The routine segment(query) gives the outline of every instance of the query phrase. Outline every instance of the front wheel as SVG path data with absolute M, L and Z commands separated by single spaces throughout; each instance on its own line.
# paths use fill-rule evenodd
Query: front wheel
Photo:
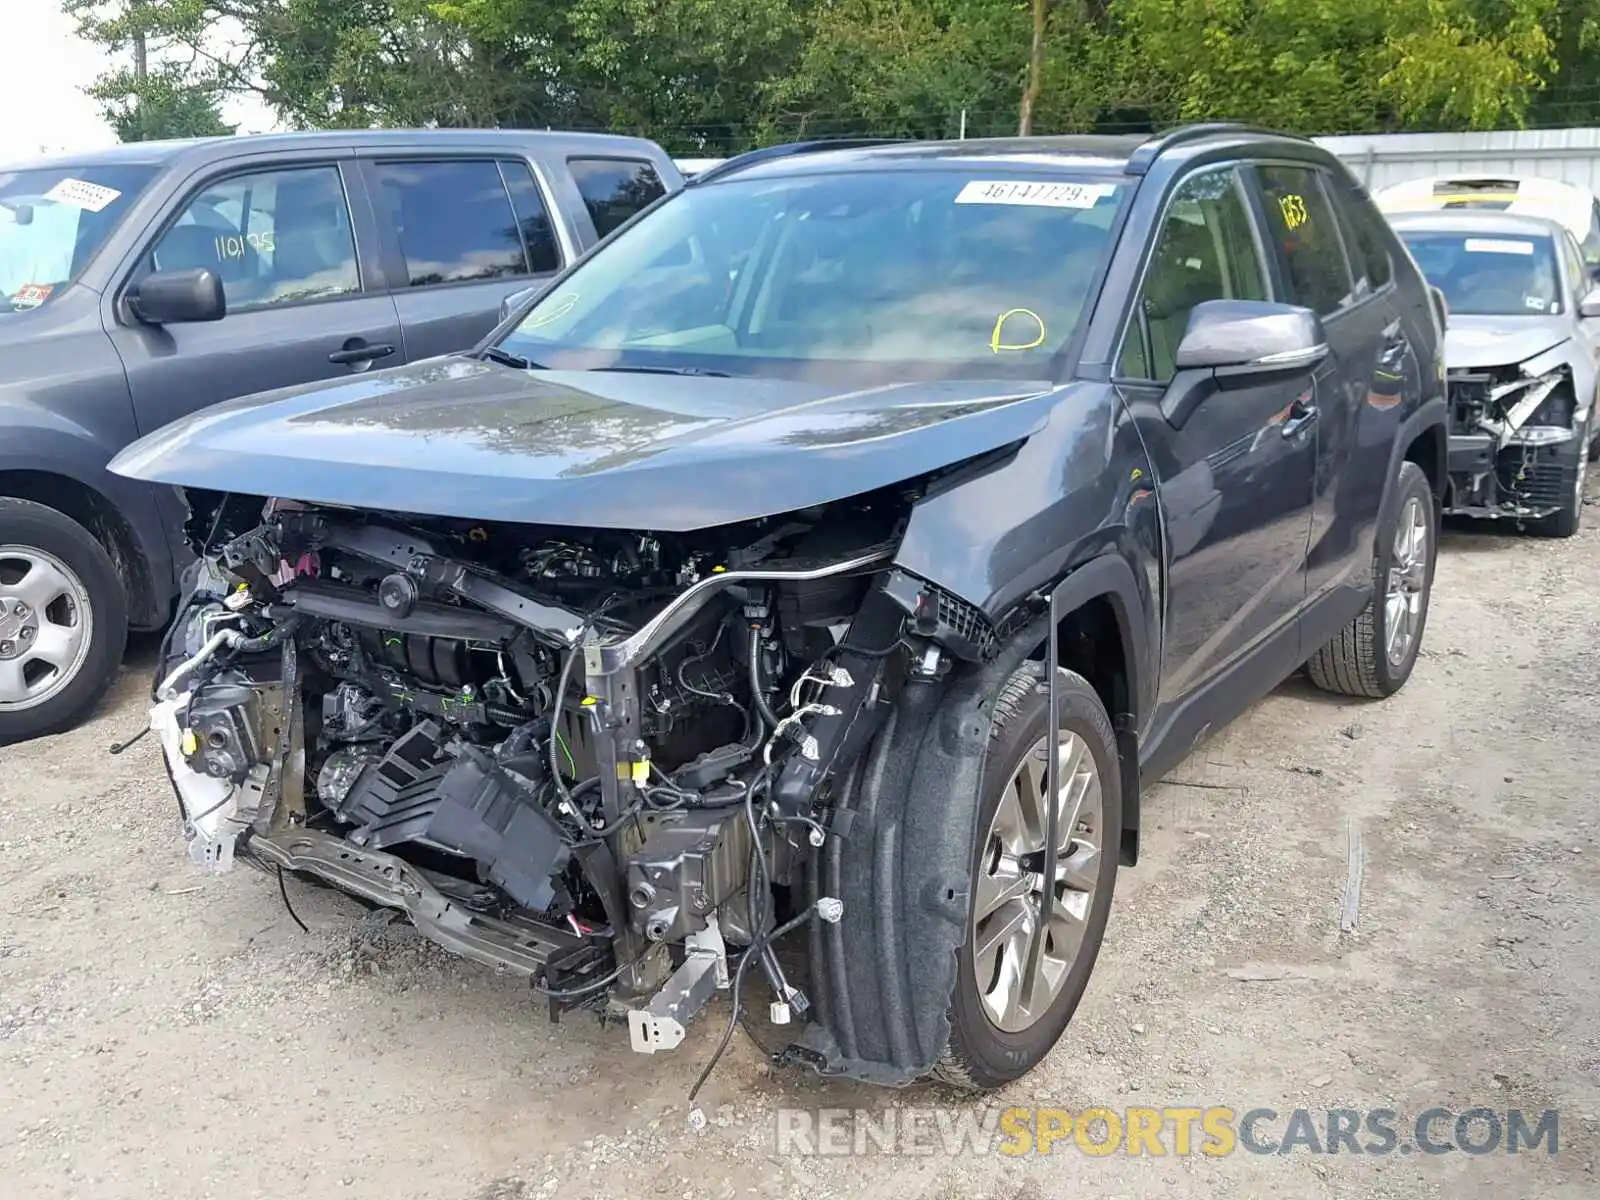
M 1041 666 L 1029 663 L 1009 678 L 997 701 L 983 778 L 973 859 L 969 919 L 950 1010 L 951 1040 L 935 1072 L 940 1080 L 970 1090 L 993 1090 L 1021 1077 L 1039 1063 L 1061 1037 L 1083 995 L 1100 948 L 1114 892 L 1122 825 L 1122 800 L 1114 732 L 1099 698 L 1085 678 L 1067 671 L 1059 672 L 1059 741 L 1049 726 L 1049 687 Z M 1052 745 L 1058 745 L 1058 792 L 1048 796 L 1047 771 Z M 1054 807 L 1057 828 L 1053 870 L 1047 852 L 1050 808 Z
M 1406 460 L 1401 466 L 1392 509 L 1380 524 L 1375 556 L 1373 593 L 1361 613 L 1306 662 L 1307 674 L 1316 687 L 1338 694 L 1381 699 L 1397 692 L 1409 677 L 1419 652 L 1427 618 L 1437 552 L 1438 510 L 1430 483 L 1419 465 Z
M 1592 456 L 1579 451 L 1574 457 L 1575 482 L 1572 488 L 1564 498 L 1560 509 L 1553 515 L 1540 522 L 1535 531 L 1551 537 L 1562 538 L 1572 537 L 1578 532 L 1582 520 L 1587 469 Z
M 127 636 L 127 610 L 122 583 L 105 548 L 82 526 L 54 509 L 28 501 L 0 498 L 0 746 L 70 727 L 103 693 L 118 668 Z

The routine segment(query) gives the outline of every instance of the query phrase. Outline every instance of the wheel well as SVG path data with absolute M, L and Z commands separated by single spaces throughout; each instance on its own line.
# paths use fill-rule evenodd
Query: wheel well
M 154 611 L 156 603 L 148 564 L 140 552 L 130 529 L 114 505 L 97 491 L 76 480 L 49 472 L 31 471 L 0 471 L 0 496 L 31 501 L 56 510 L 71 518 L 91 533 L 107 551 L 127 592 L 130 617 Z
M 1058 627 L 1058 665 L 1084 677 L 1095 690 L 1116 731 L 1117 749 L 1123 796 L 1123 823 L 1119 851 L 1120 862 L 1128 867 L 1136 864 L 1138 856 L 1141 798 L 1139 771 L 1139 747 L 1134 714 L 1134 682 L 1130 674 L 1129 655 L 1116 609 L 1110 597 L 1103 594 L 1091 598 L 1066 615 Z
M 1416 463 L 1426 475 L 1436 498 L 1443 499 L 1448 479 L 1448 438 L 1445 426 L 1441 423 L 1429 427 L 1417 435 L 1407 447 L 1404 454 L 1404 460 Z
M 1059 665 L 1082 676 L 1093 686 L 1108 714 L 1114 719 L 1118 714 L 1131 711 L 1132 703 L 1126 653 L 1117 616 L 1109 597 L 1102 595 L 1089 600 L 1062 619 L 1058 633 Z

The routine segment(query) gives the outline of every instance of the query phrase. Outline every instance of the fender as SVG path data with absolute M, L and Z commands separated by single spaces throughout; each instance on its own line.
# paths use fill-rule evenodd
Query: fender
M 115 476 L 104 469 L 112 454 L 86 430 L 44 408 L 0 395 L 0 426 L 5 432 L 5 449 L 0 454 L 0 475 L 13 472 L 52 476 L 74 483 L 122 518 L 139 561 L 128 568 L 146 571 L 149 585 L 143 606 L 131 595 L 130 622 L 139 629 L 164 625 L 174 591 L 176 567 L 168 539 L 168 521 L 177 520 L 173 528 L 181 527 L 181 505 L 174 491 Z
M 1419 436 L 1433 427 L 1447 428 L 1448 404 L 1444 395 L 1438 394 L 1425 400 L 1400 423 L 1390 450 L 1388 467 L 1379 508 L 1379 522 L 1391 511 L 1400 464 L 1404 460 L 1406 451 Z M 1442 498 L 1448 475 L 1448 440 L 1446 436 L 1444 447 L 1438 451 L 1433 473 L 1437 499 Z
M 1068 574 L 1050 594 L 1049 661 L 1054 665 L 1062 660 L 1058 642 L 1061 625 L 1069 615 L 1094 600 L 1106 598 L 1116 619 L 1128 677 L 1128 695 L 1134 711 L 1109 713 L 1116 736 L 1123 801 L 1123 824 L 1120 852 L 1122 866 L 1137 865 L 1142 802 L 1140 763 L 1140 737 L 1147 721 L 1153 717 L 1155 681 L 1148 665 L 1151 656 L 1159 653 L 1160 645 L 1150 646 L 1152 640 L 1159 642 L 1160 621 L 1147 618 L 1133 569 L 1126 558 L 1112 552 L 1093 558 Z M 1050 672 L 1052 712 L 1057 708 L 1057 675 Z M 1137 636 L 1136 627 L 1155 631 L 1154 638 Z M 1135 613 L 1144 618 L 1135 625 Z

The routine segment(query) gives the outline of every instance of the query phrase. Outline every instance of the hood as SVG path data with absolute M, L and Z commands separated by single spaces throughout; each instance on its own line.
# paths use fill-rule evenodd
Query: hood
M 116 474 L 159 483 L 373 509 L 496 521 L 682 531 L 792 511 L 894 484 L 1025 438 L 1039 427 L 1059 394 L 1044 383 L 945 381 L 848 390 L 817 382 L 614 372 L 525 371 L 465 357 L 448 357 L 361 376 L 338 384 L 308 385 L 225 402 L 160 429 L 129 446 L 109 464 Z
M 1449 318 L 1445 340 L 1446 368 L 1452 370 L 1516 365 L 1569 339 L 1571 335 L 1571 318 L 1565 315 L 1545 316 L 1460 316 L 1453 314 Z

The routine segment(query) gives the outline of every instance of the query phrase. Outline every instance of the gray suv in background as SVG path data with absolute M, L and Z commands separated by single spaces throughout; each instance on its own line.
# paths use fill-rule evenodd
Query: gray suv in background
M 177 587 L 183 509 L 172 491 L 110 475 L 105 464 L 133 439 L 220 400 L 275 388 L 343 377 L 470 348 L 497 324 L 505 298 L 554 277 L 602 237 L 683 181 L 669 157 L 651 141 L 606 135 L 502 131 L 367 131 L 148 143 L 0 169 L 0 745 L 59 729 L 76 720 L 102 693 L 118 666 L 127 631 L 164 625 Z

